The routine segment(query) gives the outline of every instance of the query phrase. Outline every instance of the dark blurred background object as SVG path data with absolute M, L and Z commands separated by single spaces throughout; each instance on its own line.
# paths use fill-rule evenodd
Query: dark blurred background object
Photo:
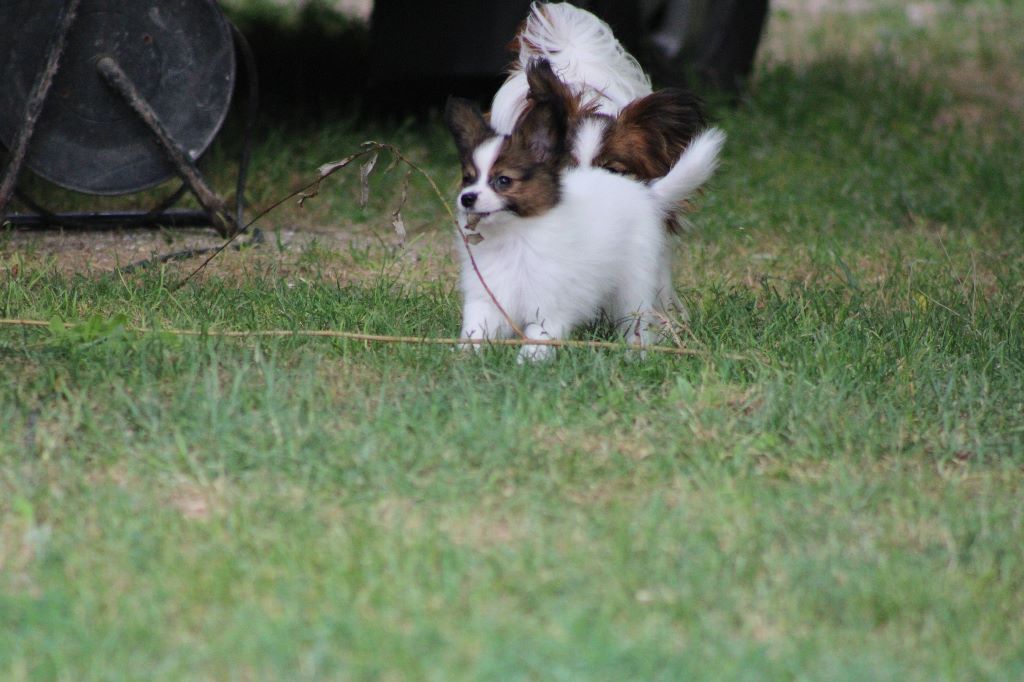
M 405 0 L 375 0 L 373 8 L 370 33 L 370 86 L 376 100 L 386 101 L 403 98 L 428 99 L 438 90 L 460 87 L 461 93 L 485 96 L 496 88 L 511 57 L 506 47 L 530 9 L 530 0 L 453 0 L 446 2 L 409 2 Z M 636 55 L 658 86 L 685 85 L 703 90 L 713 89 L 737 96 L 750 73 L 767 12 L 768 0 L 641 0 L 632 3 L 619 0 L 580 0 L 574 3 L 606 20 L 629 51 Z
M 768 0 L 649 0 L 644 14 L 638 55 L 656 82 L 665 85 L 686 85 L 690 80 L 693 87 L 718 89 L 731 95 L 738 95 L 750 75 L 768 11 Z
M 450 93 L 488 102 L 504 79 L 506 69 L 513 58 L 507 47 L 529 12 L 530 0 L 350 0 L 308 0 L 291 4 L 221 0 L 228 14 L 245 34 L 255 49 L 267 113 L 294 112 L 309 121 L 341 111 L 357 111 L 368 115 L 420 113 L 439 108 Z M 688 86 L 711 98 L 721 91 L 732 99 L 741 92 L 752 67 L 768 8 L 768 0 L 576 0 L 573 4 L 591 11 L 610 23 L 617 36 L 651 74 L 656 86 Z M 342 5 L 357 11 L 341 12 Z
M 227 115 L 235 80 L 235 54 L 230 27 L 215 4 L 206 0 L 171 0 L 146 7 L 131 0 L 91 0 L 84 2 L 67 37 L 67 43 L 52 85 L 52 96 L 44 107 L 25 162 L 28 168 L 58 185 L 89 193 L 115 195 L 138 191 L 159 184 L 175 174 L 175 167 L 154 140 L 149 128 L 104 80 L 96 66 L 101 56 L 115 57 L 178 143 L 197 158 L 210 144 Z M 8 149 L 22 124 L 26 100 L 47 57 L 56 19 L 62 14 L 65 0 L 7 0 L 0 8 L 0 25 L 17 26 L 0 58 L 0 82 L 6 95 L 0 103 L 0 139 Z
M 452 92 L 481 97 L 492 94 L 503 79 L 503 73 L 511 58 L 507 48 L 518 26 L 527 16 L 530 0 L 455 0 L 448 2 L 409 2 L 402 0 L 375 0 L 370 25 L 370 88 L 372 100 L 387 107 L 402 106 L 406 103 L 439 101 L 438 96 Z

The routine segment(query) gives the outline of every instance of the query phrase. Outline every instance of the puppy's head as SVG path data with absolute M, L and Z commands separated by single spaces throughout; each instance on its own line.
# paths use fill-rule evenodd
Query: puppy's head
M 592 161 L 593 165 L 618 173 L 630 175 L 645 181 L 665 176 L 696 134 L 707 125 L 700 100 L 693 94 L 681 89 L 667 88 L 631 102 L 617 116 L 606 123 L 599 151 Z
M 517 123 L 511 135 L 499 136 L 491 129 L 476 105 L 464 99 L 450 98 L 445 113 L 445 120 L 454 137 L 463 170 L 462 186 L 458 199 L 459 208 L 467 213 L 485 216 L 503 210 L 522 217 L 538 216 L 554 206 L 559 200 L 559 171 L 564 164 L 566 132 L 566 118 L 564 106 L 557 100 L 534 101 Z

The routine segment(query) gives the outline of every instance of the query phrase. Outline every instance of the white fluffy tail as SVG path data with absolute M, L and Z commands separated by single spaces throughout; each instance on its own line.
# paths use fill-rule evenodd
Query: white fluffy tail
M 567 3 L 545 4 L 534 2 L 524 28 L 519 36 L 520 47 L 519 67 L 525 69 L 530 59 L 543 57 L 550 61 L 554 70 L 564 82 L 578 86 L 585 86 L 602 93 L 621 108 L 636 98 L 650 94 L 652 90 L 650 80 L 634 57 L 630 55 L 615 37 L 608 24 L 586 11 Z
M 696 136 L 666 175 L 654 181 L 650 185 L 654 192 L 665 204 L 666 208 L 670 208 L 689 197 L 709 180 L 719 165 L 719 155 L 727 137 L 722 130 L 712 127 L 703 131 Z
M 652 92 L 650 80 L 634 57 L 630 55 L 615 37 L 609 25 L 589 12 L 567 3 L 546 3 L 534 2 L 524 26 L 518 36 L 520 48 L 518 62 L 514 71 L 495 96 L 491 109 L 491 125 L 498 133 L 509 134 L 524 107 L 528 90 L 524 70 L 531 59 L 539 58 L 547 59 L 561 80 L 596 104 L 599 112 L 615 116 L 627 103 Z

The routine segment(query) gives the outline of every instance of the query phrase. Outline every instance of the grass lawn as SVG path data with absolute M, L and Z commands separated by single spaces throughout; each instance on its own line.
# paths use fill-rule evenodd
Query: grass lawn
M 1024 11 L 1015 3 L 981 0 L 941 3 L 865 2 L 842 14 L 809 0 L 778 1 L 748 102 L 715 112 L 730 136 L 725 163 L 679 248 L 677 285 L 693 316 L 679 338 L 694 356 L 651 355 L 641 361 L 616 350 L 563 349 L 552 363 L 520 368 L 510 347 L 467 357 L 442 346 L 384 346 L 340 339 L 181 337 L 165 330 L 340 330 L 449 338 L 459 329 L 453 243 L 445 212 L 420 177 L 410 178 L 404 247 L 390 228 L 405 170 L 376 171 L 368 206 L 358 207 L 358 170 L 340 171 L 302 209 L 291 202 L 262 220 L 266 244 L 223 254 L 183 289 L 173 287 L 199 260 L 122 274 L 113 269 L 141 255 L 132 235 L 54 236 L 0 231 L 0 317 L 53 321 L 48 327 L 0 327 L 0 679 L 403 679 L 1024 680 L 1024 245 Z M 300 124 L 266 118 L 253 162 L 253 205 L 266 205 L 369 138 L 393 142 L 451 191 L 457 179 L 455 155 L 440 123 L 364 124 L 341 117 Z M 231 133 L 208 161 L 215 186 L 230 186 Z M 141 250 L 171 251 L 210 236 L 156 232 Z M 43 187 L 53 201 L 81 201 Z

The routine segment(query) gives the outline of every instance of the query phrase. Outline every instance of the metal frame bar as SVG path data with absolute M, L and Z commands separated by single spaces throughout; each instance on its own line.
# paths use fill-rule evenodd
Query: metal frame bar
M 227 210 L 222 200 L 207 185 L 193 159 L 173 138 L 163 125 L 155 111 L 143 97 L 132 81 L 113 58 L 108 56 L 100 59 L 97 63 L 97 68 L 107 83 L 124 99 L 151 131 L 178 172 L 188 185 L 199 202 L 209 214 L 213 225 L 222 236 L 231 236 L 238 232 L 239 228 L 234 218 Z
M 60 227 L 80 230 L 97 229 L 107 229 L 129 225 L 133 226 L 158 224 L 169 227 L 201 227 L 210 225 L 210 216 L 206 211 L 193 209 L 168 209 L 155 214 L 145 222 L 140 222 L 139 218 L 145 218 L 147 214 L 134 211 L 92 211 L 52 213 L 47 211 L 33 214 L 21 214 L 10 217 L 9 222 L 15 226 L 25 228 L 41 228 Z
M 36 124 L 41 114 L 67 44 L 68 37 L 76 19 L 80 0 L 67 0 L 48 51 L 47 58 L 26 102 L 24 122 L 17 135 L 10 151 L 10 160 L 0 185 L 0 225 L 4 221 L 6 209 L 18 180 Z

